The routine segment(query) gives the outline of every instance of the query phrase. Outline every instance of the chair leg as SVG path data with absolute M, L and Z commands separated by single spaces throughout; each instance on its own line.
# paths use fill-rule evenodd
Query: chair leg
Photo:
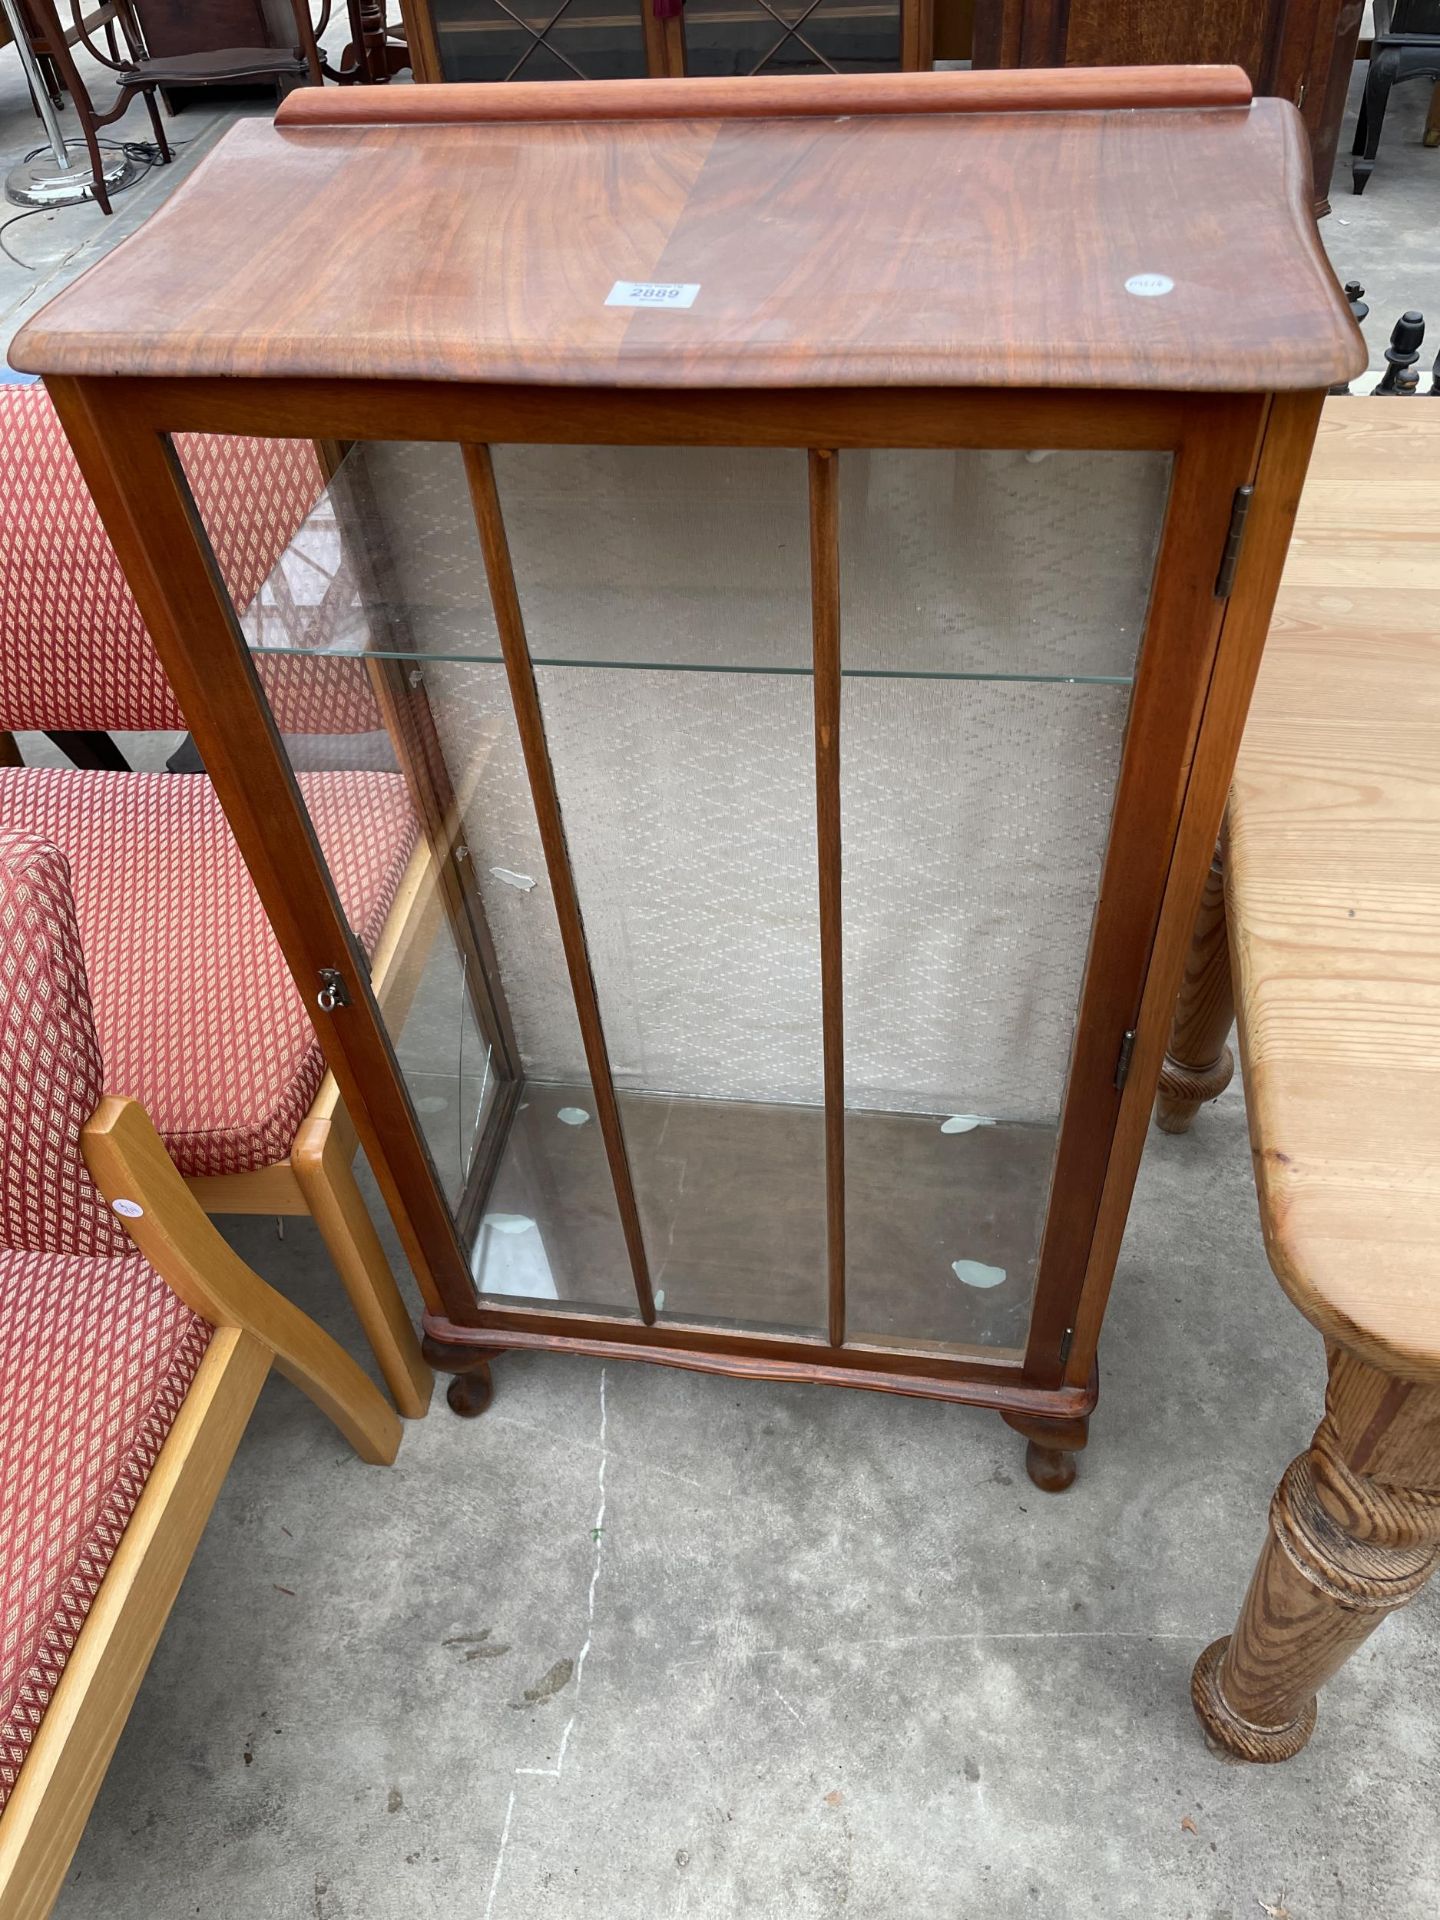
M 161 158 L 161 164 L 169 164 L 173 156 L 167 140 L 156 100 L 156 89 L 148 86 L 144 91 L 146 106 Z
M 356 1181 L 347 1147 L 326 1117 L 303 1123 L 289 1157 L 297 1182 L 344 1285 L 399 1412 L 407 1418 L 422 1418 L 429 1408 L 434 1376 L 423 1358 L 415 1329 Z
M 47 731 L 47 738 L 66 755 L 77 768 L 90 771 L 130 771 L 130 765 L 110 734 L 101 731 L 77 730 Z
M 104 163 L 96 129 L 87 107 L 72 95 L 92 168 L 92 196 L 104 215 L 109 216 L 113 211 L 104 179 Z
M 1390 93 L 1398 66 L 1398 53 L 1386 51 L 1372 53 L 1353 144 L 1353 193 L 1363 192 L 1374 167 Z

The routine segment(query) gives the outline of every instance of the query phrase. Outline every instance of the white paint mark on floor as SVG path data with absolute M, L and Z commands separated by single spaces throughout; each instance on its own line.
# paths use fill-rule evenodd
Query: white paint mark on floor
M 592 1531 L 593 1553 L 587 1600 L 586 1635 L 575 1664 L 573 1708 L 562 1734 L 555 1767 L 516 1767 L 513 1778 L 532 1777 L 558 1780 L 562 1777 L 569 1744 L 579 1716 L 585 1668 L 592 1646 L 597 1592 L 603 1559 L 606 1504 L 606 1476 L 609 1457 L 608 1440 L 607 1371 L 602 1368 L 600 1378 L 600 1424 L 598 1445 L 599 1461 L 597 1478 L 598 1504 Z M 518 1788 L 512 1787 L 484 1917 L 491 1920 L 499 1886 Z
M 500 1882 L 516 1799 L 516 1789 L 512 1786 L 510 1793 L 500 1841 L 484 1914 L 484 1920 L 491 1920 Z
M 784 1709 L 801 1725 L 805 1724 L 803 1717 L 793 1705 L 776 1689 L 772 1688 L 775 1697 Z

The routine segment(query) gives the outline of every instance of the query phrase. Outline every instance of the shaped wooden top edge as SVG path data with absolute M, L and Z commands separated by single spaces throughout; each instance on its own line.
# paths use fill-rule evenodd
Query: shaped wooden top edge
M 274 119 L 278 128 L 648 119 L 775 118 L 840 115 L 1249 106 L 1253 96 L 1249 79 L 1239 66 L 1176 66 L 819 75 L 763 75 L 679 79 L 437 84 L 400 88 L 297 88 L 281 102 Z

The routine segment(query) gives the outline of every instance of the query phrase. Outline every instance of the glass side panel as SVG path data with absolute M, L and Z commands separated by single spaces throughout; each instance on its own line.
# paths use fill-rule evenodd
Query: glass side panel
M 813 1332 L 824 1328 L 825 1194 L 812 718 L 809 677 L 808 508 L 803 454 L 761 450 L 504 447 L 495 452 L 497 480 L 531 649 L 537 659 L 604 660 L 642 653 L 699 671 L 540 665 L 536 678 L 660 1316 Z M 720 671 L 713 663 L 744 659 L 760 671 Z
M 504 671 L 483 656 L 495 646 L 461 456 L 454 447 L 356 446 L 326 484 L 312 448 L 302 442 L 234 441 L 212 467 L 192 468 L 192 487 L 312 824 L 352 929 L 372 963 L 372 982 L 412 1104 L 483 1294 L 534 1305 L 633 1315 L 635 1295 L 614 1193 L 607 1175 L 556 919 Z M 421 657 L 438 632 L 468 659 Z
M 647 71 L 641 5 L 649 0 L 570 0 L 563 7 L 554 0 L 430 0 L 444 80 L 449 81 L 596 79 L 643 77 Z
M 841 457 L 841 729 L 848 1333 L 855 1338 L 1018 1348 L 1025 1340 L 1078 1002 L 1168 482 L 1168 456 L 1137 453 L 916 452 L 888 450 Z
M 768 72 L 885 70 L 898 68 L 901 60 L 901 0 L 777 0 L 686 0 L 684 14 L 687 72 L 698 77 Z

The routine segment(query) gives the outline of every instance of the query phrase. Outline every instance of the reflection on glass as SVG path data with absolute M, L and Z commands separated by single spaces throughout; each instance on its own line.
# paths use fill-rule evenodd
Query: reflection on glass
M 1024 1341 L 1074 1024 L 1170 470 L 1161 454 L 881 451 L 840 455 L 841 727 L 848 1331 L 852 1340 L 1011 1349 Z M 659 1318 L 821 1335 L 825 1326 L 827 1249 L 806 459 L 799 450 L 554 447 L 496 448 L 493 458 Z M 634 1317 L 637 1296 L 459 451 L 452 445 L 357 445 L 327 487 L 291 442 L 284 550 L 232 585 L 259 672 L 352 925 L 374 962 L 377 996 L 481 1292 L 489 1299 Z
M 529 641 L 536 660 L 649 658 L 702 671 L 540 666 L 535 675 L 609 1052 L 660 1316 L 817 1331 L 825 1319 L 824 1169 L 813 750 L 809 676 L 808 512 L 804 456 L 789 452 L 628 448 L 502 448 L 495 465 Z M 739 659 L 761 671 L 715 671 L 715 663 Z
M 640 6 L 650 0 L 571 0 L 562 9 L 555 0 L 538 5 L 532 0 L 430 0 L 444 79 L 453 81 L 601 79 L 644 76 L 647 70 Z
M 699 76 L 786 72 L 890 70 L 901 65 L 901 8 L 898 0 L 801 0 L 687 0 L 685 9 L 686 73 Z
M 1168 480 L 1168 459 L 1150 455 L 875 451 L 842 460 L 842 797 L 848 1327 L 854 1339 L 919 1339 L 1012 1348 L 1025 1340 L 1078 1002 Z

